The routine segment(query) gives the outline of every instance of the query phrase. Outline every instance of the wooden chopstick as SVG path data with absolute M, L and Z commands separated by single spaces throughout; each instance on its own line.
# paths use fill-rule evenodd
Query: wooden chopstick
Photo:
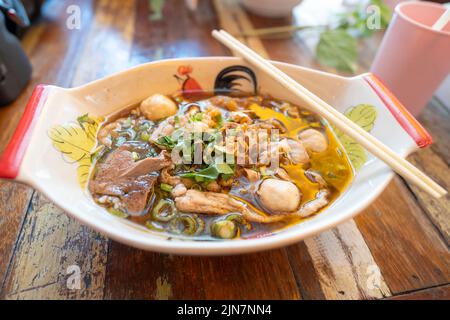
M 306 26 L 292 25 L 288 25 L 286 26 L 282 26 L 265 28 L 253 29 L 237 34 L 238 33 L 234 34 L 234 36 L 251 37 L 261 37 L 274 35 L 279 34 L 291 34 L 291 33 L 308 29 L 317 28 L 322 28 L 327 27 L 323 25 L 313 26 Z
M 288 90 L 300 98 L 307 102 L 311 110 L 314 111 L 333 124 L 339 129 L 360 144 L 370 152 L 388 165 L 396 172 L 407 180 L 416 185 L 434 197 L 439 198 L 448 192 L 422 172 L 367 132 L 317 96 L 308 90 L 286 74 L 226 32 L 214 30 L 211 34 L 223 44 L 233 51 L 244 57 L 248 62 L 257 67 L 266 74 L 280 83 Z

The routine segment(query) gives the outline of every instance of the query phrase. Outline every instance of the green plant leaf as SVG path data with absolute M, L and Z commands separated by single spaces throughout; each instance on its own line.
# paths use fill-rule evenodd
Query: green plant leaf
M 318 61 L 322 64 L 340 70 L 354 73 L 357 68 L 358 53 L 356 40 L 344 30 L 340 29 L 328 30 L 321 33 L 319 42 L 316 48 L 316 53 Z
M 358 38 L 369 37 L 376 31 L 385 29 L 389 23 L 392 15 L 390 8 L 385 5 L 383 0 L 369 0 L 371 1 L 356 4 L 352 10 L 337 14 L 338 22 L 337 29 L 341 29 L 345 30 L 350 34 Z M 368 28 L 369 18 L 371 22 L 376 18 L 380 23 L 379 28 Z

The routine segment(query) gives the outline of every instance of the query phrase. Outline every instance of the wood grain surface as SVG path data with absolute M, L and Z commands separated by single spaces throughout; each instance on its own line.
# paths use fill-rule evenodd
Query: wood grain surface
M 377 200 L 357 217 L 333 229 L 286 248 L 247 255 L 224 257 L 200 257 L 178 256 L 141 251 L 110 240 L 70 218 L 41 194 L 26 186 L 9 181 L 0 181 L 0 265 L 1 297 L 7 299 L 381 299 L 449 299 L 450 267 L 449 241 L 450 237 L 449 197 L 438 200 L 432 199 L 397 176 Z M 237 35 L 257 27 L 277 26 L 292 23 L 292 19 L 266 19 L 249 14 L 234 0 L 199 1 L 199 8 L 192 13 L 180 1 L 108 0 L 80 0 L 81 27 L 78 31 L 66 28 L 67 8 L 73 2 L 52 0 L 45 3 L 41 18 L 25 35 L 22 42 L 34 68 L 33 78 L 23 94 L 12 104 L 0 110 L 0 151 L 4 148 L 11 136 L 34 86 L 41 82 L 67 87 L 74 87 L 141 63 L 165 58 L 232 54 L 210 37 L 210 30 L 221 27 Z M 445 186 L 449 188 L 450 136 L 450 115 L 448 106 L 434 98 L 419 119 L 434 137 L 435 145 L 410 156 L 411 161 Z M 297 33 L 293 36 L 275 39 L 241 38 L 250 47 L 269 58 L 335 72 L 318 65 L 314 58 L 314 34 Z M 369 67 L 382 34 L 361 42 L 360 71 L 366 71 Z M 82 278 L 79 289 L 71 289 L 68 283 L 73 265 L 79 266 Z

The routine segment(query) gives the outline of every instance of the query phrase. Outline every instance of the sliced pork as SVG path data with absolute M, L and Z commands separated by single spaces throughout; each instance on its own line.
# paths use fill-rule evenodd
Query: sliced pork
M 241 212 L 245 209 L 245 205 L 243 203 L 236 200 L 227 194 L 211 192 L 203 192 L 192 189 L 189 189 L 184 196 L 175 198 L 176 209 L 185 212 L 190 212 L 210 214 L 220 214 L 218 215 L 226 214 L 230 212 Z
M 97 165 L 97 171 L 93 179 L 90 181 L 89 188 L 92 193 L 99 196 L 103 195 L 116 196 L 121 200 L 121 205 L 126 212 L 131 215 L 140 215 L 146 207 L 149 195 L 152 191 L 157 179 L 158 175 L 155 171 L 160 170 L 162 166 L 166 166 L 171 165 L 165 154 L 160 154 L 158 157 L 145 159 L 135 162 L 133 155 L 128 146 L 121 146 L 107 155 L 105 161 Z

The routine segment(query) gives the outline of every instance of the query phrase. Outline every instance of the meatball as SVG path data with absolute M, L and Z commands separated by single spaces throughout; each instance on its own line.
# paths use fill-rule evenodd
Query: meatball
M 279 151 L 286 154 L 289 160 L 294 164 L 303 164 L 308 163 L 310 159 L 305 147 L 302 142 L 296 140 L 290 139 L 286 139 L 286 138 L 282 140 L 281 140 L 279 144 Z
M 163 119 L 173 115 L 177 113 L 178 109 L 176 104 L 171 99 L 164 95 L 160 94 L 153 94 L 142 102 L 140 106 L 140 109 L 143 114 L 148 120 L 155 121 Z
M 295 211 L 298 207 L 301 199 L 301 195 L 300 191 L 294 183 L 287 181 L 270 178 L 263 181 L 257 193 L 261 204 L 264 208 L 273 213 L 286 213 Z
M 324 152 L 328 147 L 328 142 L 326 138 L 322 133 L 317 130 L 313 129 L 307 129 L 301 132 L 300 132 L 298 137 L 306 148 L 307 149 L 314 152 Z

